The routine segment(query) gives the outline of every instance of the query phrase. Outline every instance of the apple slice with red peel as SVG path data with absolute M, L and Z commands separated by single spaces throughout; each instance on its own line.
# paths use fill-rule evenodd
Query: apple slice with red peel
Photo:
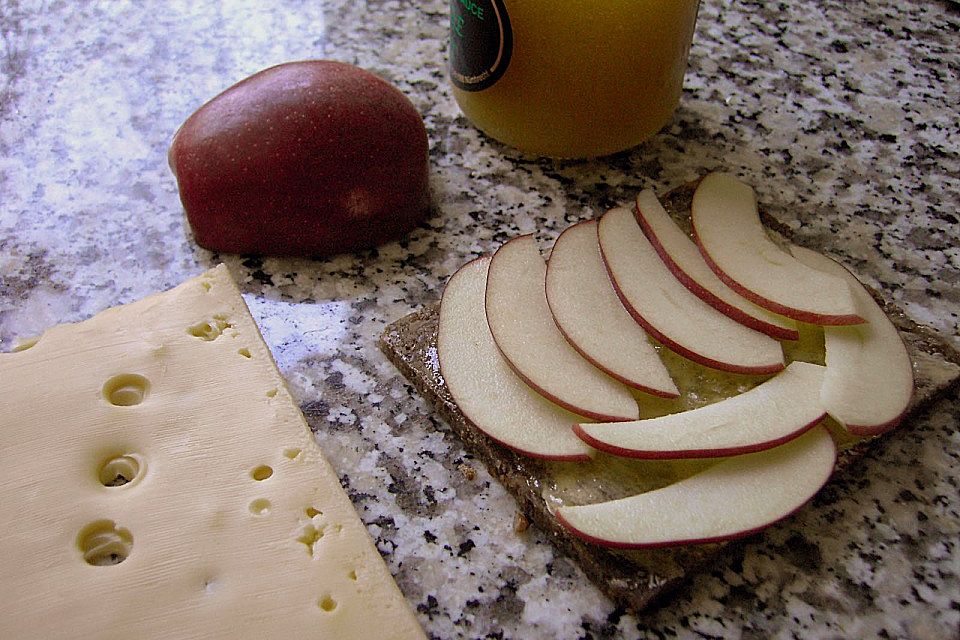
M 490 263 L 486 284 L 485 304 L 486 316 L 490 331 L 503 356 L 522 380 L 550 401 L 572 412 L 591 419 L 611 421 L 637 419 L 640 409 L 628 388 L 587 361 L 568 343 L 554 321 L 545 294 L 546 265 L 532 236 L 526 235 L 509 240 L 497 250 Z
M 871 436 L 883 433 L 895 427 L 906 413 L 914 391 L 914 377 L 912 363 L 900 334 L 879 305 L 854 275 L 841 265 L 828 257 L 811 250 L 795 246 L 790 249 L 792 254 L 806 265 L 847 280 L 857 302 L 858 313 L 866 319 L 867 323 L 848 327 L 824 327 L 824 340 L 826 371 L 822 392 L 823 401 L 828 413 L 850 433 L 860 436 Z
M 587 360 L 613 377 L 631 387 L 659 397 L 674 398 L 679 395 L 678 389 L 645 332 L 623 307 L 610 281 L 599 250 L 596 221 L 584 221 L 568 227 L 557 239 L 547 264 L 545 291 L 550 310 L 558 327 L 571 345 Z
M 547 401 L 528 387 L 516 376 L 499 351 L 489 331 L 484 310 L 485 288 L 490 257 L 483 257 L 467 263 L 452 276 L 443 293 L 440 309 L 437 348 L 440 372 L 453 399 L 465 417 L 494 440 L 519 453 L 538 458 L 571 461 L 584 461 L 590 458 L 590 448 L 574 435 L 571 426 L 578 418 Z
M 692 293 L 670 272 L 640 228 L 631 209 L 615 208 L 603 215 L 598 226 L 598 236 L 603 258 L 618 296 L 631 315 L 651 335 L 677 353 L 704 366 L 736 373 L 761 374 L 776 373 L 784 368 L 783 351 L 778 342 L 727 317 Z
M 825 427 L 818 426 L 778 447 L 754 453 L 728 458 L 695 475 L 657 490 L 617 500 L 588 505 L 560 507 L 554 512 L 559 521 L 574 534 L 592 543 L 619 548 L 638 548 L 721 541 L 754 533 L 790 515 L 803 506 L 829 479 L 836 460 L 836 447 Z
M 804 362 L 792 362 L 786 369 L 767 381 L 742 394 L 696 409 L 638 421 L 574 425 L 574 431 L 591 447 L 619 456 L 652 459 L 700 458 L 730 456 L 772 448 L 799 436 L 819 423 L 826 415 L 821 398 L 825 367 Z
M 795 321 L 771 312 L 754 304 L 731 289 L 719 278 L 705 261 L 696 244 L 675 222 L 660 203 L 653 191 L 648 189 L 641 192 L 636 199 L 636 212 L 637 220 L 649 240 L 665 264 L 678 280 L 693 293 L 725 315 L 751 328 L 781 340 L 795 340 L 800 337 Z
M 690 209 L 695 239 L 706 261 L 721 280 L 741 295 L 758 305 L 776 313 L 805 322 L 822 325 L 850 325 L 865 322 L 858 314 L 854 298 L 845 280 L 809 267 L 775 244 L 766 233 L 759 216 L 755 194 L 752 188 L 728 174 L 712 173 L 705 177 L 695 191 Z

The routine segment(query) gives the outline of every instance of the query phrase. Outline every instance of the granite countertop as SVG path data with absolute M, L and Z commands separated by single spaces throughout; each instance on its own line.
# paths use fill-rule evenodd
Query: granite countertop
M 743 552 L 699 576 L 666 607 L 638 618 L 616 609 L 534 529 L 514 532 L 515 504 L 376 348 L 383 326 L 439 298 L 444 281 L 460 264 L 519 233 L 533 232 L 545 248 L 567 224 L 631 199 L 639 188 L 668 189 L 715 168 L 731 170 L 755 186 L 768 210 L 802 239 L 841 259 L 913 317 L 960 347 L 960 48 L 960 11 L 945 0 L 761 3 L 703 2 L 680 110 L 661 134 L 631 152 L 595 161 L 559 162 L 523 157 L 477 133 L 459 113 L 444 75 L 448 3 L 438 0 L 194 3 L 22 2 L 0 4 L 0 351 L 21 337 L 172 286 L 222 260 L 236 278 L 290 386 L 403 591 L 430 636 L 522 638 L 689 637 L 957 637 L 960 616 L 960 504 L 958 492 L 960 401 L 953 395 L 890 436 L 800 513 L 748 543 Z M 358 64 L 393 82 L 413 100 L 429 130 L 435 208 L 429 221 L 404 239 L 371 251 L 324 260 L 257 258 L 212 254 L 193 243 L 165 157 L 173 131 L 195 108 L 228 85 L 262 68 L 287 60 L 324 57 Z

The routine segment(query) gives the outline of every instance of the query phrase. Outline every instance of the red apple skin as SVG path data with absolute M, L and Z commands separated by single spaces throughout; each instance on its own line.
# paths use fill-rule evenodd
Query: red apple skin
M 799 511 L 806 503 L 794 510 L 776 519 L 757 527 L 740 531 L 733 534 L 695 539 L 689 539 L 666 541 L 654 543 L 628 543 L 611 541 L 596 537 L 581 531 L 573 526 L 564 519 L 560 513 L 555 513 L 556 520 L 572 534 L 589 543 L 613 549 L 651 549 L 722 542 L 747 537 L 758 533 L 781 521 L 785 520 Z
M 728 286 L 741 296 L 770 311 L 802 322 L 824 326 L 841 326 L 862 324 L 866 321 L 857 314 L 839 315 L 833 315 L 819 314 L 789 307 L 783 305 L 759 295 L 747 289 L 726 274 L 711 257 L 698 236 L 694 225 L 693 231 L 694 239 L 704 259 L 717 276 Z
M 877 424 L 868 424 L 864 425 L 849 423 L 851 424 L 840 423 L 843 428 L 850 434 L 860 437 L 875 437 L 891 431 L 899 425 L 909 412 L 916 394 L 915 378 L 914 377 L 913 387 L 909 399 L 900 413 L 896 416 L 884 422 Z M 901 334 L 899 337 L 902 343 L 903 339 Z
M 911 383 L 912 388 L 910 396 L 903 409 L 898 415 L 884 422 L 877 424 L 868 424 L 864 425 L 856 424 L 845 424 L 841 422 L 841 426 L 850 434 L 860 437 L 873 437 L 881 435 L 897 427 L 909 412 L 916 394 L 915 375 L 911 367 L 911 372 L 913 375 Z M 834 262 L 847 271 L 853 279 L 859 280 L 853 272 L 845 266 L 834 260 Z M 898 338 L 906 350 L 906 345 L 903 340 L 903 336 L 898 331 Z M 858 285 L 863 287 L 862 282 Z
M 760 532 L 773 525 L 790 517 L 799 511 L 813 499 L 812 495 L 808 499 L 791 511 L 760 526 L 751 528 L 728 534 L 701 538 L 683 539 L 651 543 L 634 543 L 618 542 L 596 537 L 581 531 L 565 520 L 559 512 L 554 512 L 554 516 L 561 525 L 574 535 L 589 543 L 609 548 L 624 549 L 649 549 L 688 545 L 713 543 L 733 540 L 750 536 Z M 833 450 L 833 466 L 836 466 L 837 453 L 836 446 Z
M 567 456 L 561 455 L 547 455 L 535 452 L 527 451 L 507 443 L 496 438 L 485 432 L 483 432 L 485 436 L 495 443 L 520 455 L 535 459 L 558 462 L 590 462 L 592 458 L 587 454 L 578 455 L 572 454 Z
M 580 424 L 574 424 L 573 429 L 574 433 L 588 445 L 598 450 L 620 457 L 655 460 L 712 458 L 754 453 L 779 446 L 802 435 L 819 424 L 827 416 L 825 412 L 814 420 L 791 433 L 778 438 L 746 446 L 715 449 L 698 449 L 667 451 L 652 451 L 629 449 L 610 444 L 596 439 L 585 431 Z
M 608 369 L 601 363 L 592 357 L 575 342 L 558 322 L 557 327 L 566 340 L 580 355 L 594 366 L 616 380 L 629 387 L 653 396 L 668 399 L 678 398 L 680 394 L 650 387 L 631 379 L 629 379 L 615 372 Z M 590 221 L 582 221 L 572 225 L 562 232 L 561 236 L 568 231 L 581 224 L 585 224 Z M 548 290 L 547 295 L 548 307 L 550 304 L 550 296 Z M 548 260 L 548 269 L 551 266 Z
M 693 352 L 669 338 L 644 319 L 628 301 L 610 270 L 605 256 L 604 260 L 610 280 L 621 302 L 630 314 L 644 329 L 652 337 L 676 353 L 696 363 L 714 369 L 734 373 L 758 375 L 774 374 L 784 369 L 786 364 L 780 363 L 768 366 L 752 367 L 745 367 L 717 361 Z M 603 249 L 601 245 L 601 254 Z
M 626 416 L 607 414 L 591 411 L 573 405 L 556 396 L 537 384 L 526 375 L 506 356 L 497 340 L 496 335 L 491 327 L 491 334 L 495 343 L 503 356 L 505 361 L 513 372 L 529 387 L 548 401 L 569 412 L 588 419 L 600 422 L 613 422 L 634 419 Z M 508 242 L 519 240 L 533 234 L 527 234 L 510 239 Z M 487 289 L 489 292 L 489 279 Z
M 848 424 L 842 425 L 846 431 L 853 435 L 861 437 L 872 437 L 881 435 L 897 427 L 902 420 L 909 412 L 909 405 L 903 412 L 896 417 L 884 423 L 873 425 L 862 425 Z
M 568 462 L 589 462 L 592 458 L 587 454 L 580 455 L 572 454 L 568 456 L 560 455 L 545 455 L 540 453 L 528 451 L 503 441 L 494 437 L 485 431 L 477 427 L 485 436 L 498 445 L 510 450 L 518 454 L 533 458 L 551 461 Z M 479 260 L 485 259 L 483 256 L 469 261 L 459 268 L 463 269 L 466 268 L 471 264 Z M 442 359 L 438 363 L 441 377 L 443 377 Z M 446 294 L 446 289 L 441 296 L 441 305 L 442 303 L 442 296 Z M 452 398 L 456 404 L 456 397 Z
M 703 287 L 689 276 L 670 256 L 646 219 L 638 202 L 634 206 L 635 216 L 645 235 L 672 274 L 690 291 L 728 317 L 754 330 L 765 334 L 776 339 L 793 341 L 799 339 L 799 332 L 765 322 L 758 318 L 751 316 L 732 306 Z
M 513 364 L 505 355 L 504 359 L 515 375 L 534 391 L 548 401 L 575 415 L 581 416 L 589 420 L 594 420 L 600 422 L 614 422 L 632 419 L 624 416 L 620 416 L 585 410 L 583 408 L 575 406 L 550 393 L 540 386 L 536 384 Z
M 667 399 L 675 399 L 679 397 L 680 393 L 674 393 L 653 388 L 634 381 L 607 369 L 579 347 L 562 328 L 558 324 L 558 329 L 567 341 L 580 355 L 594 366 L 603 371 L 612 378 L 631 388 L 656 397 Z
M 376 246 L 405 234 L 425 218 L 430 208 L 427 134 L 420 114 L 403 93 L 382 79 L 354 66 L 334 61 L 312 60 L 280 64 L 243 79 L 206 103 L 185 121 L 173 139 L 168 158 L 197 243 L 217 252 L 280 255 L 329 255 Z

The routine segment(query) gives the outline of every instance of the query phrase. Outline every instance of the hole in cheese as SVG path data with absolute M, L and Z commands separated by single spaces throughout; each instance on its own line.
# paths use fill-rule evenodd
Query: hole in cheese
M 297 458 L 301 453 L 303 451 L 299 448 L 287 448 L 283 450 L 283 456 L 289 459 L 293 460 Z
M 358 580 L 358 576 L 356 570 L 351 570 L 348 574 L 348 578 L 352 581 L 356 581 Z
M 251 477 L 255 480 L 259 481 L 263 481 L 269 478 L 273 475 L 273 470 L 270 466 L 262 465 L 257 467 L 251 471 Z
M 258 516 L 264 516 L 269 514 L 271 505 L 269 500 L 260 498 L 262 499 L 257 499 L 251 502 L 249 506 L 251 513 Z
M 337 604 L 335 600 L 329 595 L 323 595 L 318 602 L 319 608 L 327 612 L 331 612 L 336 608 Z
M 33 347 L 39 342 L 41 336 L 36 336 L 28 338 L 21 339 L 12 347 L 11 352 L 21 352 Z
M 126 373 L 111 377 L 104 385 L 102 389 L 103 396 L 112 406 L 134 406 L 143 402 L 149 389 L 149 382 L 143 375 Z
M 87 563 L 96 566 L 107 566 L 119 564 L 127 558 L 131 552 L 133 541 L 131 533 L 127 529 L 120 527 L 112 520 L 99 520 L 89 524 L 80 531 L 77 540 L 77 546 Z
M 110 456 L 100 467 L 97 477 L 105 487 L 117 487 L 126 485 L 139 478 L 144 470 L 143 460 L 139 455 L 130 453 Z
M 276 396 L 278 391 L 278 390 L 274 388 L 267 391 L 266 394 L 267 397 L 272 398 Z
M 238 349 L 238 353 L 245 358 L 250 358 L 252 357 L 250 352 L 249 349 L 245 348 Z
M 305 513 L 308 518 L 312 519 L 317 516 L 322 515 L 322 512 L 317 509 L 312 507 L 305 508 Z
M 225 330 L 233 326 L 222 314 L 218 314 L 210 320 L 198 323 L 188 327 L 188 333 L 193 336 L 201 339 L 205 341 L 213 341 L 222 335 Z
M 311 557 L 314 557 L 316 545 L 324 535 L 324 531 L 322 527 L 318 528 L 311 524 L 306 524 L 300 529 L 300 533 L 296 539 L 299 542 L 305 545 Z

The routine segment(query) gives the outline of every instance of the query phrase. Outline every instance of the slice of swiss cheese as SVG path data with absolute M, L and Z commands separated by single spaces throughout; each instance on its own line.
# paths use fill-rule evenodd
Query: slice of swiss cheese
M 86 322 L 54 327 L 23 351 L 0 354 L 0 492 L 4 513 L 0 523 L 0 638 L 151 638 L 424 638 L 423 633 L 333 471 L 316 445 L 227 269 L 222 265 L 167 292 L 103 312 Z

